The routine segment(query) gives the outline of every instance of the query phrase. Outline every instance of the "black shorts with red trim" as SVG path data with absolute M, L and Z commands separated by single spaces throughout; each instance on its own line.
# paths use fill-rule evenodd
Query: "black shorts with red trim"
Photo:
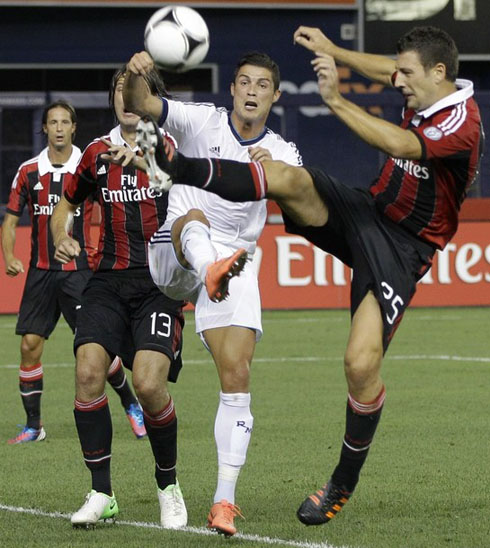
M 47 270 L 30 267 L 27 274 L 16 327 L 16 335 L 35 334 L 48 339 L 55 328 L 62 313 L 74 333 L 76 323 L 76 319 L 82 293 L 88 281 L 92 275 L 92 271 L 87 269 L 74 271 Z
M 153 350 L 164 354 L 170 359 L 171 365 L 168 380 L 175 382 L 182 366 L 181 351 L 182 351 L 184 319 L 182 311 L 182 301 L 177 301 L 167 298 L 153 283 L 148 269 L 139 268 L 120 271 L 109 271 L 95 272 L 82 295 L 82 305 L 79 313 L 74 344 L 75 353 L 79 346 L 89 343 L 99 343 L 111 357 L 117 356 L 121 357 L 125 366 L 131 369 L 135 354 L 138 350 Z
M 372 290 L 382 309 L 383 325 L 383 346 L 386 351 L 406 308 L 414 295 L 417 281 L 430 269 L 435 249 L 393 222 L 378 211 L 373 198 L 367 189 L 347 187 L 316 168 L 306 168 L 313 179 L 315 187 L 328 208 L 328 222 L 322 227 L 299 227 L 283 212 L 287 232 L 301 235 L 318 247 L 335 256 L 352 268 L 351 299 L 351 318 L 368 291 Z

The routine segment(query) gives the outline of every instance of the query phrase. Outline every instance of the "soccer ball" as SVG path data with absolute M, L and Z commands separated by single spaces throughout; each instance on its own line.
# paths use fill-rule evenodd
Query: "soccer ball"
M 174 72 L 184 72 L 198 65 L 205 57 L 209 48 L 209 33 L 207 25 L 199 13 L 190 7 L 182 6 L 166 6 L 155 12 L 149 20 L 146 26 L 144 36 L 146 50 L 160 68 Z

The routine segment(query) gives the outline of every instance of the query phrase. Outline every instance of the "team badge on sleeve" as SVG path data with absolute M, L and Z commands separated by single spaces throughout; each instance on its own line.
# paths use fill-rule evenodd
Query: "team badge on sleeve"
M 429 139 L 434 140 L 432 141 L 437 141 L 441 139 L 443 135 L 443 133 L 439 128 L 432 126 L 428 127 L 423 130 L 424 135 Z

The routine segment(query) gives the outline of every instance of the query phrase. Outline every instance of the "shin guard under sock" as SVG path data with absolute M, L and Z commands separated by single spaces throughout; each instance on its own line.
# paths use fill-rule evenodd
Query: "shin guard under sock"
M 346 412 L 346 427 L 344 439 L 339 462 L 332 476 L 332 480 L 336 485 L 343 486 L 352 493 L 358 481 L 361 469 L 365 461 L 381 415 L 385 397 L 385 389 L 384 385 L 376 399 L 371 402 L 365 403 L 357 402 L 349 393 Z

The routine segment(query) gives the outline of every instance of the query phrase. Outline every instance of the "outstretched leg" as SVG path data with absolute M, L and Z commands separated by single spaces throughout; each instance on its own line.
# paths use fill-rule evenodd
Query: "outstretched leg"
M 138 124 L 138 143 L 144 152 L 146 162 L 150 166 L 156 163 L 159 169 L 168 174 L 174 183 L 198 187 L 217 194 L 223 198 L 233 202 L 255 201 L 267 198 L 275 200 L 284 211 L 300 226 L 322 226 L 328 221 L 328 209 L 313 184 L 312 177 L 306 169 L 289 165 L 279 161 L 271 161 L 243 163 L 230 160 L 189 158 L 176 151 L 171 142 L 162 138 L 156 123 L 149 117 L 144 117 Z M 147 171 L 153 184 L 164 190 L 168 190 L 172 183 L 159 186 L 158 177 L 153 180 L 152 168 Z
M 214 302 L 220 302 L 227 298 L 229 281 L 235 276 L 239 276 L 245 265 L 247 258 L 247 253 L 245 249 L 241 248 L 234 252 L 231 256 L 219 259 L 217 252 L 211 240 L 210 225 L 204 213 L 199 209 L 191 209 L 184 215 L 175 220 L 172 226 L 171 237 L 176 256 L 180 263 L 187 268 L 193 268 L 205 286 L 209 297 Z

